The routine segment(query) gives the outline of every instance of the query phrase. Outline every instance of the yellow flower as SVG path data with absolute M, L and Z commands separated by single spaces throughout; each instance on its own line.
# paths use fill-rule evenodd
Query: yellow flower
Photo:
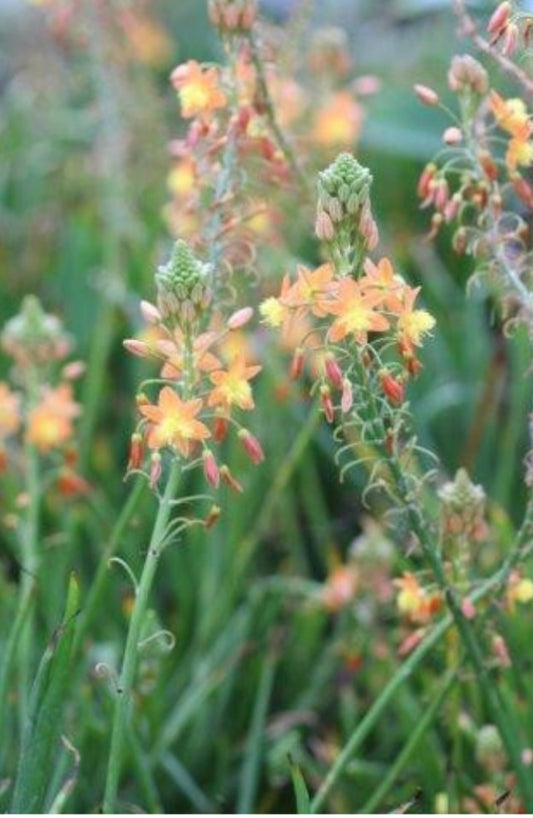
M 407 288 L 404 297 L 404 301 L 402 311 L 397 320 L 397 328 L 402 349 L 411 351 L 413 347 L 421 345 L 422 339 L 435 326 L 435 320 L 431 314 L 425 310 L 413 309 L 416 298 L 420 288 Z
M 197 399 L 186 401 L 182 401 L 178 394 L 170 386 L 164 386 L 159 394 L 157 405 L 145 404 L 140 406 L 140 413 L 151 423 L 146 440 L 150 449 L 159 449 L 164 446 L 170 446 L 178 450 L 184 457 L 188 457 L 192 450 L 192 444 L 210 437 L 210 430 L 201 422 L 195 419 L 202 407 L 202 399 Z
M 510 170 L 515 170 L 519 166 L 529 167 L 533 161 L 533 143 L 527 139 L 523 139 L 518 137 L 513 137 L 509 141 L 505 159 L 507 166 Z
M 287 314 L 287 309 L 283 306 L 278 298 L 273 297 L 269 297 L 260 304 L 259 311 L 265 324 L 274 328 L 281 326 Z

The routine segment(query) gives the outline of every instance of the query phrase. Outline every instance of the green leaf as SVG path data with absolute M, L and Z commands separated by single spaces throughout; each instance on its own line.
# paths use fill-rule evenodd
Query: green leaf
M 26 814 L 43 812 L 47 792 L 58 750 L 63 720 L 63 710 L 71 673 L 72 645 L 79 602 L 79 587 L 75 576 L 71 574 L 67 595 L 67 601 L 63 621 L 53 634 L 43 654 L 31 692 L 27 719 L 24 730 L 16 780 L 10 812 Z
M 307 787 L 302 773 L 300 767 L 289 758 L 291 772 L 291 776 L 296 800 L 297 814 L 310 814 L 311 810 L 311 802 Z

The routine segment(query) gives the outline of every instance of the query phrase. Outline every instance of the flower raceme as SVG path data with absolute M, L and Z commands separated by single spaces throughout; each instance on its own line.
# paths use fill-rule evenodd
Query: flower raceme
M 243 307 L 224 320 L 217 310 L 205 309 L 211 306 L 210 292 L 211 268 L 197 259 L 185 242 L 177 240 L 169 263 L 159 268 L 156 278 L 158 289 L 158 305 L 142 301 L 141 312 L 148 325 L 141 339 L 124 340 L 125 347 L 133 354 L 156 361 L 160 368 L 159 377 L 145 382 L 150 391 L 153 384 L 159 384 L 159 390 L 152 401 L 143 391 L 143 383 L 136 399 L 141 420 L 131 439 L 128 472 L 143 469 L 146 448 L 151 452 L 149 475 L 151 485 L 156 486 L 162 472 L 161 456 L 164 451 L 192 465 L 202 465 L 207 483 L 215 489 L 223 481 L 239 492 L 241 488 L 226 466 L 218 464 L 216 451 L 230 430 L 235 429 L 240 442 L 252 462 L 258 464 L 263 458 L 260 442 L 238 420 L 239 413 L 253 410 L 254 402 L 250 381 L 260 372 L 261 367 L 250 362 L 242 330 L 254 315 L 251 307 Z

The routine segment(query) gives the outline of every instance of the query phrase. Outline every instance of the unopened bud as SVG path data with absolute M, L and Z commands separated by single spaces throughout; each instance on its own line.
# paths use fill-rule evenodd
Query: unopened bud
M 208 483 L 216 489 L 219 487 L 220 475 L 216 460 L 211 450 L 207 448 L 203 451 L 203 465 L 205 477 Z
M 459 128 L 455 126 L 450 127 L 446 128 L 443 134 L 443 140 L 445 144 L 450 145 L 456 145 L 461 143 L 463 139 L 463 133 Z
M 414 90 L 419 100 L 424 104 L 429 106 L 433 106 L 438 105 L 439 101 L 439 97 L 437 93 L 432 89 L 427 86 L 420 84 L 414 84 Z
M 249 431 L 243 428 L 238 431 L 238 436 L 251 460 L 256 465 L 261 463 L 265 458 L 262 448 L 257 438 Z
M 246 325 L 252 317 L 254 312 L 252 307 L 247 306 L 238 310 L 231 315 L 227 322 L 228 329 L 233 330 L 239 329 Z

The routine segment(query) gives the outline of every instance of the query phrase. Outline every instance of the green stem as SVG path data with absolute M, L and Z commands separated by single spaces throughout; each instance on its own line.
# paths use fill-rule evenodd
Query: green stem
M 138 507 L 139 501 L 146 485 L 146 481 L 142 477 L 136 479 L 127 501 L 123 507 L 112 531 L 110 538 L 99 565 L 97 572 L 86 599 L 83 610 L 79 617 L 77 629 L 74 640 L 73 653 L 77 653 L 88 626 L 92 620 L 96 612 L 100 609 L 102 597 L 109 574 L 109 560 L 115 553 L 125 530 L 133 515 Z
M 138 647 L 141 630 L 153 581 L 161 553 L 161 546 L 172 509 L 171 501 L 175 495 L 180 475 L 180 462 L 174 459 L 169 473 L 164 493 L 161 499 L 139 584 L 137 589 L 124 652 L 122 667 L 118 681 L 113 721 L 110 752 L 108 764 L 103 805 L 103 813 L 111 813 L 115 811 L 117 793 L 122 764 L 124 741 L 127 728 L 138 655 Z
M 393 763 L 384 779 L 361 809 L 360 814 L 372 814 L 376 808 L 385 798 L 401 772 L 409 760 L 420 741 L 436 717 L 439 710 L 451 689 L 457 680 L 456 669 L 452 668 L 447 673 L 438 693 L 419 721 L 410 735 L 409 739 Z
M 308 180 L 303 171 L 291 145 L 286 138 L 277 120 L 273 103 L 268 87 L 264 66 L 257 40 L 251 31 L 247 38 L 250 48 L 250 53 L 254 67 L 256 71 L 258 88 L 265 111 L 265 117 L 272 133 L 278 145 L 285 157 L 294 175 L 305 193 L 311 196 L 312 192 Z
M 20 662 L 20 694 L 21 714 L 24 720 L 31 683 L 31 668 L 34 650 L 34 629 L 32 619 L 32 603 L 35 599 L 39 561 L 38 541 L 39 535 L 39 519 L 41 499 L 39 456 L 36 448 L 29 443 L 26 448 L 26 466 L 27 470 L 26 481 L 28 500 L 28 506 L 21 538 L 21 545 L 22 567 L 19 611 L 24 611 L 23 619 L 19 636 Z

